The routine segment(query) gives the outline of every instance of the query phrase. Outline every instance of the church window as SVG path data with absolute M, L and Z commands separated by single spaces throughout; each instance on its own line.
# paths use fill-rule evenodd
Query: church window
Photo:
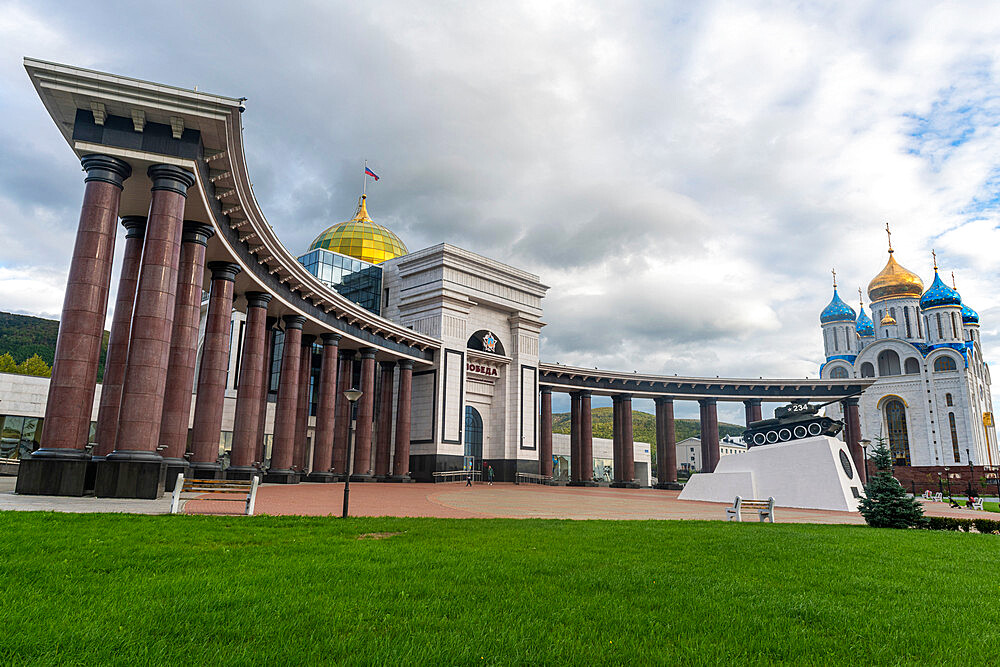
M 894 307 L 893 307 L 889 309 L 891 318 L 894 320 L 896 319 L 896 312 Z
M 921 319 L 918 314 L 915 318 L 917 327 L 917 336 L 918 338 L 922 338 L 923 336 L 921 328 Z
M 906 337 L 908 338 L 912 337 L 911 329 L 910 312 L 910 308 L 904 308 L 903 310 L 905 322 L 906 333 Z
M 868 362 L 864 362 L 861 366 L 861 377 L 874 377 L 874 367 L 872 363 Z
M 885 404 L 884 410 L 887 427 L 890 448 L 895 465 L 904 466 L 910 465 L 910 456 L 908 442 L 908 436 L 905 407 L 899 399 L 892 399 Z
M 950 407 L 953 406 L 953 397 L 951 393 L 946 393 L 945 397 L 946 401 L 946 405 Z
M 953 358 L 944 354 L 935 359 L 933 368 L 935 372 L 950 371 L 956 370 L 956 364 Z
M 846 379 L 849 377 L 848 373 L 846 369 L 840 366 L 838 366 L 831 371 L 830 378 L 833 379 Z
M 839 343 L 838 341 L 839 337 L 837 334 L 837 330 L 835 327 L 832 331 L 834 347 L 834 351 L 839 351 Z
M 879 354 L 878 359 L 879 375 L 883 376 L 900 375 L 900 360 L 898 354 L 892 350 L 886 350 Z
M 953 334 L 953 338 L 957 339 L 959 337 L 957 329 L 957 317 L 956 313 L 952 312 L 951 315 L 952 328 Z
M 953 449 L 954 463 L 960 463 L 960 453 L 957 432 L 955 413 L 949 413 L 949 419 L 950 431 Z
M 919 374 L 919 363 L 916 358 L 910 357 L 905 360 L 904 368 L 905 374 Z
M 938 336 L 938 340 L 943 339 L 943 331 L 941 318 L 941 314 L 937 312 L 936 317 Z

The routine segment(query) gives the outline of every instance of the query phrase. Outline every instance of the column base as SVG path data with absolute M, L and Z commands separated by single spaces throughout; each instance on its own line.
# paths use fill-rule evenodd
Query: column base
M 190 472 L 191 478 L 198 479 L 224 479 L 224 473 L 221 467 L 218 463 L 200 462 L 190 462 Z
M 683 485 L 677 482 L 662 482 L 664 483 L 659 483 L 653 486 L 654 489 L 667 490 L 679 490 L 683 489 Z
M 263 477 L 263 473 L 257 468 L 250 466 L 231 466 L 224 471 L 226 480 L 243 481 L 249 481 L 256 477 Z
M 159 455 L 148 452 L 113 452 L 105 460 L 98 463 L 95 484 L 95 496 L 109 498 L 156 499 L 164 496 L 167 465 Z
M 270 470 L 264 475 L 263 482 L 265 483 L 288 484 L 298 484 L 300 480 L 299 474 L 291 470 Z
M 16 494 L 30 495 L 83 496 L 85 492 L 87 469 L 90 464 L 89 456 L 83 450 L 39 449 L 28 458 L 22 459 L 19 464 L 15 489 Z
M 328 472 L 313 472 L 306 476 L 305 481 L 317 483 L 330 483 L 335 481 L 335 474 Z
M 632 481 L 622 482 L 613 482 L 608 486 L 611 488 L 623 488 L 636 489 L 641 488 L 639 483 Z
M 362 483 L 373 482 L 377 481 L 375 477 L 369 474 L 365 474 L 363 475 L 351 475 L 349 480 L 353 483 Z
M 191 477 L 189 464 L 187 460 L 182 458 L 164 458 L 164 461 L 167 465 L 165 484 L 165 492 L 172 492 L 176 484 L 178 474 L 183 474 L 186 478 Z
M 388 475 L 378 479 L 377 481 L 387 483 L 412 483 L 416 481 L 406 475 L 398 476 L 394 475 Z
M 571 481 L 565 484 L 567 486 L 580 487 L 596 487 L 600 484 L 591 480 L 581 480 L 579 481 Z

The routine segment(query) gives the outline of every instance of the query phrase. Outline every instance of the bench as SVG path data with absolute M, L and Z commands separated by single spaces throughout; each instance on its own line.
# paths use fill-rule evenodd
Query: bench
M 932 494 L 930 490 L 925 490 L 921 497 L 926 500 L 931 500 L 932 498 Z
M 173 492 L 170 513 L 175 514 L 180 511 L 182 493 L 231 495 L 236 497 L 211 498 L 215 500 L 237 501 L 245 503 L 245 515 L 253 516 L 257 491 L 260 477 L 254 476 L 251 481 L 203 479 L 185 479 L 183 473 L 179 473 Z
M 773 522 L 774 499 L 771 497 L 766 500 L 746 499 L 736 496 L 733 507 L 726 508 L 727 521 L 733 521 L 742 522 L 742 512 L 751 512 L 756 511 L 760 522 Z
M 943 502 L 943 493 L 939 492 L 933 495 L 933 502 Z
M 978 497 L 973 499 L 973 502 L 967 506 L 971 509 L 976 510 L 983 511 L 983 497 Z

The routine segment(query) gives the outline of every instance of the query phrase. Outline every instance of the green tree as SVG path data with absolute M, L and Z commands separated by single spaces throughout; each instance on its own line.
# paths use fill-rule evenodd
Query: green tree
M 18 367 L 12 355 L 8 352 L 7 352 L 0 356 L 0 372 L 9 373 L 18 373 Z
M 865 497 L 861 499 L 859 508 L 868 525 L 875 527 L 904 528 L 922 525 L 925 521 L 920 503 L 908 496 L 902 486 L 893 476 L 892 457 L 883 437 L 878 437 L 873 459 L 878 472 L 870 478 L 865 486 Z
M 17 372 L 26 375 L 41 377 L 51 377 L 51 367 L 37 354 L 35 354 L 21 363 L 17 368 Z

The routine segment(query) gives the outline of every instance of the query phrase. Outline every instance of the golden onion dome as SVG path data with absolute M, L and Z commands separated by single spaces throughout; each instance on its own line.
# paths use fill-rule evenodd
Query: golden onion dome
M 886 326 L 893 325 L 897 324 L 896 320 L 887 312 L 885 316 L 881 319 L 880 323 L 882 326 Z
M 888 262 L 880 273 L 869 283 L 868 292 L 871 302 L 892 298 L 920 298 L 923 293 L 923 284 L 919 276 L 903 267 L 894 260 L 893 251 L 890 246 Z
M 369 263 L 376 264 L 408 253 L 406 246 L 397 235 L 387 228 L 374 222 L 368 214 L 366 206 L 366 195 L 361 195 L 355 216 L 350 220 L 339 223 L 325 230 L 313 241 L 308 250 L 312 250 L 320 248 L 343 254 Z

